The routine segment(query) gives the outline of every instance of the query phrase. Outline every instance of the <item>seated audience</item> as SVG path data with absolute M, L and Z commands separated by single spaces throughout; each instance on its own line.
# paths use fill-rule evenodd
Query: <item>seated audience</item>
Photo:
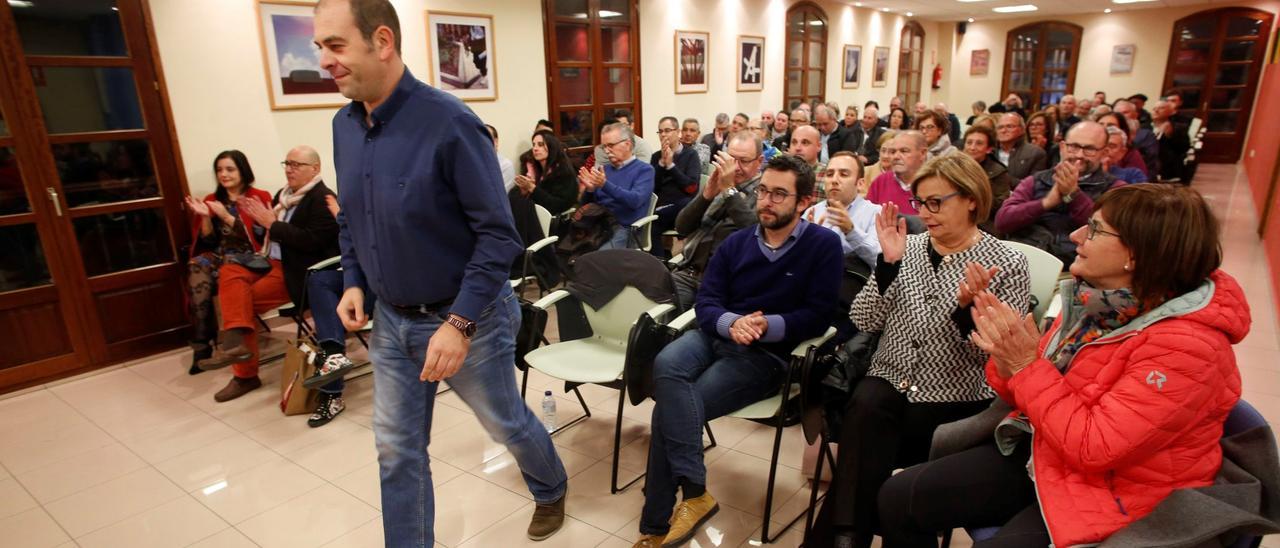
M 1078 98 L 1075 111 L 1075 117 L 1078 121 L 1082 121 L 1090 119 L 1093 104 L 1090 99 L 1082 98 Z M 1063 131 L 1064 135 L 1067 131 Z
M 903 124 L 903 128 L 893 128 L 891 122 L 892 112 L 898 109 L 902 109 L 902 98 L 895 96 L 890 99 L 887 113 L 883 119 L 882 117 L 882 124 L 891 129 L 904 129 L 909 127 L 909 117 L 906 116 L 905 110 L 903 110 L 904 121 Z
M 864 178 L 867 182 L 864 188 L 861 192 L 861 195 L 866 196 L 871 183 L 875 181 L 881 174 L 890 171 L 893 157 L 891 143 L 898 133 L 896 130 L 887 130 L 881 126 L 877 128 L 882 130 L 875 142 L 875 147 L 877 151 L 877 158 L 878 162 L 870 164 L 865 164 L 864 173 Z
M 911 119 L 903 108 L 892 108 L 887 119 L 886 128 L 893 130 L 906 130 L 911 128 Z
M 653 147 L 646 140 L 639 136 L 634 134 L 634 121 L 630 110 L 626 109 L 614 109 L 612 119 L 616 120 L 616 122 L 626 124 L 633 133 L 634 143 L 634 153 L 635 157 L 643 159 L 650 158 L 654 151 Z M 607 155 L 602 146 L 595 149 L 595 165 L 605 165 L 608 161 Z
M 1185 180 L 1185 161 L 1187 154 L 1191 147 L 1191 140 L 1188 127 L 1174 122 L 1173 117 L 1174 112 L 1171 103 L 1160 99 L 1153 105 L 1152 114 L 1152 126 L 1157 138 L 1160 159 L 1157 179 L 1161 181 L 1177 181 L 1188 185 L 1190 181 Z
M 980 116 L 975 119 L 972 125 L 975 126 L 986 126 L 995 133 L 1000 114 L 992 114 L 988 113 Z
M 792 155 L 780 155 L 767 164 L 756 192 L 759 227 L 739 230 L 726 239 L 713 255 L 697 296 L 697 325 L 661 351 L 654 362 L 654 401 L 644 503 L 639 525 L 641 536 L 634 546 L 644 548 L 681 545 L 720 508 L 708 489 L 702 446 L 702 424 L 777 393 L 785 365 L 795 344 L 824 333 L 835 310 L 842 271 L 839 238 L 832 232 L 811 226 L 799 213 L 811 203 L 815 178 L 807 164 Z M 777 283 L 784 278 L 793 278 L 805 283 Z M 683 498 L 673 512 L 678 489 Z
M 1062 117 L 1061 112 L 1058 105 L 1051 104 L 1044 107 L 1041 112 L 1046 116 L 1049 122 L 1047 126 L 1046 131 L 1049 135 L 1051 142 L 1055 143 L 1061 140 L 1063 136 L 1059 131 L 1059 121 Z
M 956 150 L 950 139 L 950 123 L 945 115 L 937 111 L 926 109 L 916 114 L 915 127 L 925 138 L 928 151 L 928 160 Z
M 1065 137 L 1066 132 L 1075 124 L 1083 119 L 1077 113 L 1078 104 L 1076 98 L 1071 94 L 1066 94 L 1060 98 L 1059 105 L 1056 134 L 1061 137 Z
M 819 157 L 822 146 L 820 131 L 812 125 L 803 125 L 794 129 L 791 136 L 791 141 L 787 154 L 800 156 L 816 175 L 823 165 Z
M 654 192 L 658 198 L 654 213 L 659 216 L 652 228 L 652 235 L 660 235 L 674 227 L 676 215 L 685 207 L 697 192 L 701 174 L 701 164 L 696 151 L 685 147 L 679 142 L 677 125 L 679 120 L 672 116 L 666 116 L 659 120 L 658 130 L 660 150 L 652 154 L 650 162 L 654 172 Z M 668 256 L 667 250 L 660 242 L 656 242 L 652 247 L 652 252 L 661 258 Z
M 545 119 L 539 119 L 535 125 L 533 133 L 537 133 L 541 131 L 549 131 L 554 133 L 554 127 L 550 121 Z
M 918 101 L 914 106 L 913 119 L 917 119 L 925 112 L 929 110 L 927 104 L 922 101 Z
M 683 147 L 691 148 L 697 152 L 701 165 L 706 165 L 710 160 L 710 148 L 703 143 L 699 142 L 700 130 L 700 124 L 696 118 L 687 118 L 682 121 L 680 136 L 680 141 Z
M 819 163 L 825 164 L 833 153 L 843 150 L 852 150 L 852 144 L 847 142 L 851 133 L 842 127 L 836 117 L 836 111 L 831 110 L 829 106 L 821 104 L 815 110 L 814 122 L 813 126 L 819 130 L 820 134 Z
M 734 115 L 731 122 L 730 127 L 729 135 L 739 132 L 744 130 L 749 121 L 749 117 L 745 114 L 740 112 Z
M 544 130 L 534 134 L 532 138 L 531 161 L 524 166 L 524 173 L 515 176 L 516 187 L 508 194 L 514 198 L 527 199 L 545 208 L 553 215 L 559 215 L 574 206 L 577 201 L 577 182 L 569 159 L 561 142 L 549 131 Z M 526 244 L 533 243 L 526 239 Z
M 595 203 L 611 213 L 618 225 L 610 238 L 600 249 L 622 249 L 631 247 L 636 243 L 631 236 L 630 225 L 646 215 L 654 190 L 654 169 L 647 163 L 637 160 L 633 153 L 634 147 L 630 125 L 619 122 L 605 127 L 601 136 L 601 146 L 605 148 L 608 158 L 608 165 L 589 170 L 584 167 L 579 172 L 578 180 L 583 204 Z
M 1063 145 L 1063 161 L 1052 168 L 1041 171 L 1020 181 L 996 215 L 996 229 L 1011 239 L 1051 252 L 1069 266 L 1075 257 L 1076 245 L 1070 238 L 1070 234 L 1088 221 L 1094 203 L 1106 190 L 1126 184 L 1100 168 L 1107 143 L 1106 129 L 1094 122 L 1082 122 L 1070 129 Z
M 1114 111 L 1128 121 L 1131 146 L 1139 151 L 1147 168 L 1147 174 L 1149 178 L 1159 173 L 1159 154 L 1157 138 L 1152 130 L 1148 127 L 1143 127 L 1139 119 L 1138 108 L 1130 100 L 1117 100 L 1113 107 Z
M 1010 194 L 1013 184 L 1013 179 L 1008 173 L 1007 168 L 993 157 L 996 140 L 996 134 L 994 130 L 985 126 L 972 126 L 964 134 L 964 152 L 976 161 L 983 169 L 987 176 L 992 194 L 992 205 L 988 216 L 979 220 L 979 225 L 983 230 L 995 234 L 994 219 L 995 214 Z
M 792 153 L 789 149 L 792 138 L 792 134 L 796 128 L 810 125 L 810 119 L 808 110 L 797 108 L 792 111 L 788 119 L 788 132 L 773 141 L 773 146 L 785 153 Z
M 970 421 L 969 430 L 977 446 L 907 470 L 891 478 L 879 492 L 880 530 L 887 546 L 936 546 L 937 532 L 963 526 L 1001 526 L 986 546 L 1097 546 L 1118 531 L 1146 517 L 1176 491 L 1213 485 L 1223 463 L 1223 423 L 1241 395 L 1241 379 L 1232 345 L 1245 338 L 1250 326 L 1249 307 L 1240 285 L 1222 270 L 1218 223 L 1205 200 L 1191 189 L 1136 185 L 1104 194 L 1087 223 L 1071 235 L 1081 251 L 1069 268 L 1074 279 L 1063 283 L 1064 310 L 1052 328 L 1042 336 L 1022 307 L 986 293 L 978 296 L 972 341 L 989 356 L 985 378 L 1009 413 L 992 434 L 993 422 Z M 1204 514 L 1172 514 L 1173 519 L 1205 519 Z
M 240 150 L 228 150 L 217 154 L 213 164 L 217 186 L 216 191 L 199 200 L 187 195 L 183 206 L 193 215 L 193 235 L 188 264 L 188 294 L 192 328 L 190 344 L 193 354 L 188 373 L 194 375 L 204 371 L 199 366 L 200 361 L 212 357 L 218 340 L 219 322 L 213 299 L 218 293 L 219 269 L 228 258 L 246 256 L 260 251 L 265 232 L 240 210 L 241 198 L 248 197 L 270 205 L 271 197 L 269 193 L 252 187 L 255 179 L 252 169 L 245 155 Z
M 881 205 L 892 204 L 896 205 L 897 209 L 909 215 L 917 215 L 918 211 L 911 202 L 913 198 L 910 188 L 918 170 L 923 166 L 927 159 L 926 139 L 919 131 L 910 130 L 897 133 L 888 146 L 891 150 L 890 171 L 882 173 L 870 184 L 866 198 L 873 203 Z
M 845 116 L 842 124 L 845 129 L 851 131 L 858 127 L 860 118 L 859 117 L 858 107 L 855 105 L 849 105 L 846 109 Z
M 1169 102 L 1173 111 L 1170 120 L 1177 126 L 1189 126 L 1193 117 L 1192 114 L 1188 114 L 1182 111 L 1182 107 L 1183 103 L 1181 94 L 1175 92 L 1171 92 L 1166 94 L 1165 100 Z
M 1096 116 L 1095 120 L 1104 127 L 1115 128 L 1123 131 L 1126 137 L 1126 150 L 1125 154 L 1119 163 L 1114 165 L 1127 168 L 1134 168 L 1142 172 L 1145 178 L 1150 181 L 1150 172 L 1140 152 L 1132 146 L 1132 133 L 1129 122 L 1119 114 L 1111 112 Z
M 767 127 L 762 120 L 751 120 L 746 129 L 757 136 L 761 141 L 761 153 L 765 163 L 766 163 L 779 153 L 778 149 L 774 148 L 766 138 L 768 132 Z
M 1121 163 L 1126 155 L 1130 153 L 1125 132 L 1117 127 L 1105 126 L 1108 140 L 1103 162 L 1103 166 L 1112 176 L 1129 184 L 1149 182 L 1147 176 L 1141 169 L 1130 167 L 1122 167 Z
M 757 221 L 755 190 L 760 180 L 761 156 L 756 150 L 759 139 L 753 139 L 750 133 L 732 135 L 729 146 L 712 163 L 713 169 L 704 187 L 677 216 L 675 229 L 684 241 L 681 258 L 672 273 L 680 310 L 692 309 L 702 276 L 713 253 L 730 234 L 739 229 L 754 225 Z
M 1128 100 L 1135 108 L 1137 112 L 1137 118 L 1141 127 L 1151 128 L 1152 124 L 1152 114 L 1145 109 L 1145 105 L 1149 98 L 1145 94 L 1139 93 L 1129 97 Z
M 721 112 L 716 115 L 715 120 L 715 125 L 713 131 L 703 136 L 700 142 L 708 147 L 709 153 L 709 157 L 715 157 L 718 152 L 723 148 L 730 134 L 730 128 L 731 124 L 729 114 Z
M 774 115 L 773 111 L 769 110 L 765 110 L 761 112 L 760 120 L 763 126 L 767 131 L 771 131 L 771 128 L 774 121 Z
M 1020 115 L 1011 112 L 1001 115 L 997 124 L 996 129 L 999 145 L 996 152 L 998 160 L 1007 167 L 1011 177 L 1018 181 L 1047 167 L 1047 155 L 1044 150 L 1027 142 L 1023 119 Z
M 778 111 L 775 115 L 773 124 L 770 127 L 770 132 L 767 139 L 771 142 L 787 134 L 790 128 L 789 115 L 784 111 Z
M 1009 113 L 1014 113 L 1018 114 L 1020 118 L 1024 120 L 1027 118 L 1027 114 L 1023 107 L 1023 100 L 1017 93 L 1010 93 L 1002 102 L 1005 108 L 1004 112 Z
M 607 162 L 605 156 L 605 148 L 603 143 L 595 146 L 592 153 L 587 158 L 582 167 L 586 169 L 590 170 L 598 166 L 603 167 Z M 597 134 L 603 133 L 605 127 L 614 124 L 618 122 L 616 118 L 609 116 L 604 119 L 597 127 Z
M 987 104 L 983 101 L 979 100 L 974 102 L 971 106 L 972 114 L 965 122 L 967 126 L 972 126 L 978 118 L 986 114 Z
M 880 251 L 875 229 L 875 219 L 882 207 L 870 202 L 860 196 L 866 186 L 862 164 L 852 152 L 840 151 L 833 155 L 827 164 L 824 179 L 826 186 L 826 199 L 805 210 L 805 219 L 814 225 L 826 227 L 840 235 L 844 255 L 855 255 L 870 267 L 874 267 L 876 258 Z
M 1056 125 L 1054 118 L 1044 111 L 1039 111 L 1031 115 L 1026 124 L 1027 138 L 1028 142 L 1043 150 L 1046 155 L 1046 165 L 1055 165 L 1059 159 L 1060 153 L 1052 130 Z
M 509 192 L 515 185 L 515 176 L 516 174 L 514 164 L 507 158 L 500 153 L 498 133 L 495 127 L 489 124 L 485 124 L 493 142 L 494 152 L 502 174 L 505 191 Z
M 864 110 L 861 122 L 852 130 L 850 144 L 855 146 L 853 152 L 858 155 L 860 161 L 866 166 L 876 165 L 880 160 L 879 147 L 879 139 L 887 130 L 879 124 L 878 113 L 878 108 L 874 106 L 868 106 Z
M 1093 102 L 1095 106 L 1107 104 L 1106 93 L 1102 91 L 1095 91 Z
M 950 141 L 953 145 L 960 142 L 961 138 L 960 122 L 957 116 L 949 111 L 944 103 L 936 103 L 935 110 L 946 117 L 948 124 L 948 130 L 947 134 Z
M 982 168 L 965 154 L 950 154 L 927 162 L 912 184 L 911 193 L 929 232 L 907 236 L 906 220 L 898 218 L 897 206 L 885 205 L 876 226 L 882 252 L 871 278 L 855 298 L 851 311 L 852 322 L 859 330 L 882 333 L 866 376 L 857 382 L 849 399 L 838 436 L 839 449 L 831 487 L 822 510 L 835 542 L 805 542 L 811 545 L 869 547 L 877 528 L 877 494 L 894 469 L 926 461 L 935 427 L 985 410 L 995 395 L 984 379 L 983 366 L 988 356 L 970 339 L 975 294 L 989 290 L 1023 310 L 1027 310 L 1030 280 L 1025 256 L 977 228 L 978 221 L 987 217 L 992 197 Z

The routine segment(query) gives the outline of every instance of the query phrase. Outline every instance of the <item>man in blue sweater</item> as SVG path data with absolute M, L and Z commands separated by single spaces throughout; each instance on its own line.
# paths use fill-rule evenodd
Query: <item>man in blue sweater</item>
M 779 155 L 768 163 L 756 190 L 758 227 L 743 228 L 729 236 L 713 254 L 696 300 L 697 329 L 689 331 L 660 352 L 654 363 L 654 406 L 644 505 L 636 547 L 676 546 L 688 540 L 719 508 L 714 498 L 706 491 L 706 473 L 702 451 L 702 424 L 777 393 L 789 354 L 797 343 L 822 334 L 827 328 L 837 302 L 842 269 L 842 246 L 835 232 L 810 225 L 799 214 L 812 203 L 816 176 L 804 160 L 792 155 Z M 672 512 L 678 486 L 684 499 Z
M 626 248 L 635 243 L 630 236 L 630 225 L 646 215 L 654 189 L 654 168 L 634 156 L 635 140 L 630 126 L 625 123 L 613 123 L 602 128 L 601 142 L 610 163 L 602 168 L 597 165 L 591 170 L 582 169 L 579 173 L 579 186 L 583 193 L 582 203 L 597 203 L 612 213 L 619 225 L 610 239 L 600 249 Z

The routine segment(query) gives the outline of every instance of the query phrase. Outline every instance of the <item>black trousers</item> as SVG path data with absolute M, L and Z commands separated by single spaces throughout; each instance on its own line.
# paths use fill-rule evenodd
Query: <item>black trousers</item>
M 987 408 L 990 401 L 935 403 L 909 403 L 906 397 L 887 381 L 877 377 L 866 377 L 859 381 L 847 405 L 840 434 L 837 461 L 831 489 L 827 496 L 830 524 L 835 530 L 853 529 L 858 546 L 869 546 L 877 528 L 877 497 L 882 485 L 894 470 L 927 460 L 933 433 L 937 426 L 973 415 Z
M 1009 457 L 1000 454 L 993 442 L 909 468 L 886 481 L 879 494 L 880 531 L 886 548 L 919 547 L 936 547 L 938 533 L 960 527 L 1001 527 L 996 536 L 973 546 L 984 548 L 1044 548 L 1051 542 L 1026 468 L 1030 443 L 1028 439 Z

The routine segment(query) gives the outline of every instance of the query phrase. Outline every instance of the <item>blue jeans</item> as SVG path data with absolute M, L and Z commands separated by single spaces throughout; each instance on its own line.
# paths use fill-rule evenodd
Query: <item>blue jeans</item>
M 631 243 L 631 229 L 629 225 L 621 225 L 616 228 L 611 236 L 598 250 L 615 249 L 625 249 L 632 248 Z
M 641 534 L 662 535 L 667 533 L 680 479 L 697 484 L 706 485 L 706 469 L 703 461 L 702 434 L 704 423 L 768 397 L 779 390 L 783 363 L 777 356 L 757 348 L 745 347 L 694 328 L 659 352 L 654 364 L 654 401 L 644 503 L 640 524 Z
M 444 324 L 439 316 L 405 316 L 383 302 L 376 307 L 370 354 L 375 367 L 375 392 L 373 426 L 379 457 L 385 545 L 389 547 L 430 547 L 434 545 L 434 498 L 428 450 L 437 383 L 419 381 L 430 337 Z M 477 320 L 478 328 L 461 369 L 446 381 L 473 411 L 491 438 L 511 451 L 536 502 L 551 503 L 564 495 L 567 485 L 567 474 L 544 427 L 522 399 L 516 384 L 514 363 L 515 337 L 521 321 L 518 301 L 508 285 L 504 284 L 495 303 L 488 306 Z
M 337 313 L 337 307 L 343 292 L 343 273 L 336 269 L 312 271 L 307 279 L 306 298 L 315 328 L 315 337 L 317 345 L 328 342 L 345 346 L 346 331 Z M 341 394 L 344 388 L 344 379 L 338 378 L 320 388 L 321 393 Z M 376 298 L 371 292 L 365 290 L 365 313 L 370 315 L 373 310 Z

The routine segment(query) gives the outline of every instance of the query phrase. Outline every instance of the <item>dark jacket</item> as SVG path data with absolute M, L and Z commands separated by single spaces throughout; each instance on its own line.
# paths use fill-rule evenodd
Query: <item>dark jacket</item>
M 860 142 L 860 146 L 856 153 L 867 158 L 866 165 L 873 165 L 879 162 L 879 149 L 877 143 L 887 130 L 885 126 L 876 125 L 870 132 L 865 131 L 860 124 L 855 132 L 859 135 Z
M 788 151 L 791 138 L 791 133 L 789 130 L 788 132 L 776 138 L 772 142 L 772 146 L 780 151 L 784 152 Z
M 335 194 L 321 181 L 303 196 L 295 207 L 293 214 L 287 222 L 276 222 L 269 227 L 270 239 L 280 245 L 284 279 L 291 300 L 295 303 L 301 303 L 307 269 L 312 265 L 340 254 L 338 238 L 339 228 L 335 218 L 326 205 L 325 197 Z M 273 203 L 278 203 L 282 191 L 276 194 Z
M 1014 183 L 1005 166 L 989 153 L 980 164 L 988 176 L 993 198 L 989 218 L 981 223 L 982 227 L 989 232 L 996 233 L 994 225 L 996 214 L 1006 199 L 1010 196 Z
M 710 151 L 710 157 L 714 158 L 717 152 L 718 152 L 727 146 L 730 135 L 726 134 L 724 138 L 724 142 L 720 144 L 716 143 L 714 131 L 705 135 L 701 138 L 700 142 L 708 147 Z M 789 132 L 788 134 L 788 141 L 789 139 Z
M 850 141 L 853 136 L 853 132 L 841 125 L 837 125 L 836 129 L 827 137 L 827 143 L 828 157 L 842 150 L 856 153 L 857 146 L 861 142 L 855 144 Z
M 697 192 L 701 174 L 701 161 L 696 151 L 691 147 L 682 147 L 679 153 L 673 156 L 673 166 L 669 168 L 660 165 L 662 154 L 661 149 L 651 155 L 650 164 L 654 171 L 654 193 L 658 198 L 657 206 L 677 203 L 687 199 Z
M 957 116 L 953 113 L 949 113 L 947 114 L 949 125 L 949 138 L 953 144 L 960 143 L 962 146 L 960 126 L 960 122 Z
M 1011 152 L 1006 166 L 1011 177 L 1015 180 L 1019 181 L 1028 176 L 1046 169 L 1048 165 L 1046 151 L 1024 140 L 1015 146 Z
M 677 266 L 700 276 L 705 269 L 714 250 L 731 234 L 738 229 L 758 224 L 755 190 L 761 179 L 757 176 L 737 186 L 733 195 L 723 194 L 716 196 L 714 200 L 707 200 L 702 192 L 698 192 L 690 202 L 678 213 L 675 223 L 675 230 L 684 241 L 683 252 L 683 262 Z
M 558 215 L 577 204 L 577 179 L 571 169 L 564 169 L 545 175 L 535 186 L 529 197 L 536 204 L 545 208 L 554 215 Z

